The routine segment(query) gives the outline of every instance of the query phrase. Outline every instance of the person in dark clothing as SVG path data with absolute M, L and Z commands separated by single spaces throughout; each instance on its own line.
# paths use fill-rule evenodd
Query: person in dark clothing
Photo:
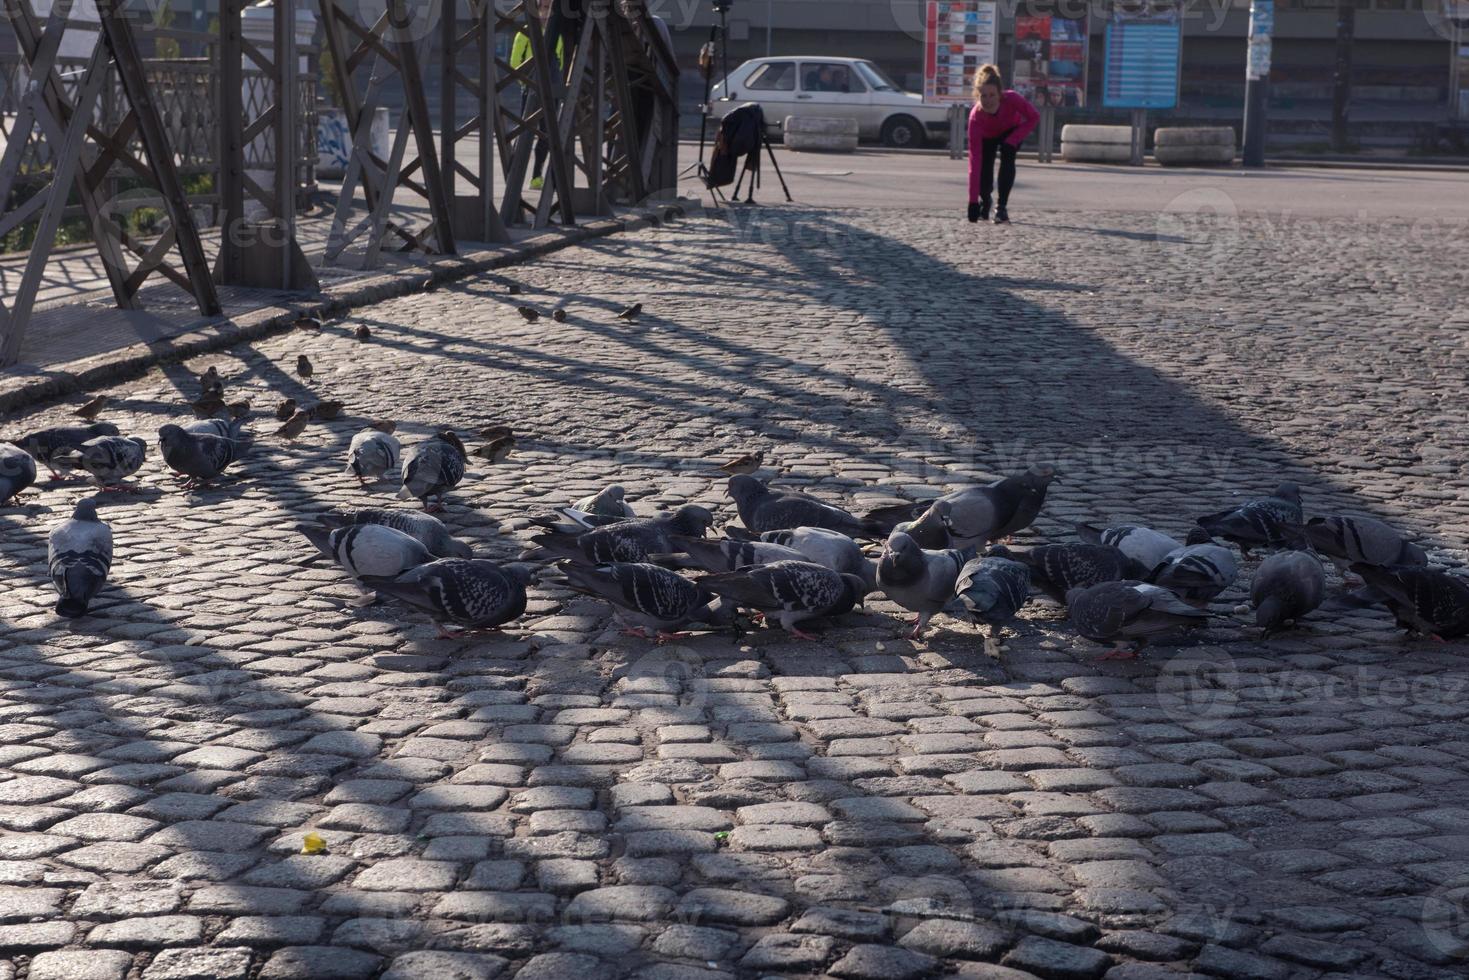
M 975 104 L 968 121 L 969 161 L 969 193 L 968 218 L 970 222 L 988 220 L 991 206 L 995 164 L 999 158 L 999 196 L 994 221 L 1006 224 L 1009 220 L 1007 205 L 1016 174 L 1016 155 L 1019 147 L 1039 123 L 1039 112 L 1025 97 L 1013 90 L 1004 90 L 1000 71 L 994 65 L 983 65 L 976 74 L 974 81 Z
M 543 136 L 539 136 L 536 141 L 534 148 L 531 189 L 540 189 L 543 185 L 543 174 L 549 151 L 549 143 Z M 532 55 L 529 36 L 524 31 L 517 33 L 513 41 L 510 56 L 511 69 L 519 69 Z M 558 70 L 565 70 L 565 36 L 556 38 L 555 51 Z M 551 3 L 542 0 L 539 9 L 541 20 L 545 22 L 550 12 Z

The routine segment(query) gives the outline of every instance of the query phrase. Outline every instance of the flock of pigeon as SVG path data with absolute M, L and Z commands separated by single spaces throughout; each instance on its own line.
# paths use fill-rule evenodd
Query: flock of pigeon
M 536 529 L 521 560 L 505 564 L 479 557 L 431 513 L 465 477 L 469 452 L 454 431 L 442 431 L 403 451 L 391 423 L 375 422 L 352 438 L 345 469 L 365 486 L 399 470 L 399 499 L 418 499 L 424 510 L 365 508 L 319 514 L 298 526 L 320 557 L 330 558 L 365 589 L 359 605 L 390 599 L 427 612 L 447 636 L 447 624 L 471 631 L 499 628 L 525 614 L 527 586 L 538 577 L 608 602 L 625 632 L 663 642 L 688 627 L 737 628 L 740 611 L 806 640 L 805 623 L 842 616 L 879 591 L 915 616 L 910 637 L 919 639 L 935 614 L 988 626 L 994 644 L 1036 590 L 1062 606 L 1083 638 L 1117 645 L 1108 657 L 1133 657 L 1150 639 L 1202 626 L 1252 550 L 1268 551 L 1251 579 L 1250 603 L 1266 636 L 1321 606 L 1327 589 L 1322 555 L 1363 581 L 1343 602 L 1386 605 L 1407 630 L 1439 639 L 1469 635 L 1469 582 L 1429 565 L 1425 552 L 1387 524 L 1364 517 L 1304 517 L 1298 487 L 1290 483 L 1233 509 L 1201 517 L 1184 542 L 1141 525 L 1076 526 L 1080 540 L 1011 550 L 1005 543 L 1035 522 L 1056 473 L 1040 464 L 989 485 L 964 488 L 929 501 L 884 507 L 859 516 L 802 492 L 773 488 L 757 477 L 763 452 L 724 464 L 739 523 L 710 539 L 715 513 L 694 504 L 653 516 L 638 516 L 618 485 L 530 522 Z M 145 464 L 147 443 L 104 421 L 35 431 L 0 447 L 0 506 L 35 482 L 38 461 L 52 471 L 83 471 L 104 491 L 119 490 Z M 218 375 L 210 368 L 196 411 L 231 415 L 158 428 L 163 460 L 188 489 L 207 487 L 251 449 L 247 406 L 225 403 Z M 81 617 L 106 582 L 113 551 L 111 533 L 90 496 L 50 535 L 49 566 L 60 616 Z M 335 417 L 340 402 L 301 408 L 282 404 L 278 434 L 292 440 L 312 417 Z M 490 426 L 476 454 L 500 462 L 515 444 L 508 427 Z M 76 413 L 91 421 L 107 401 L 99 396 Z
M 740 611 L 809 640 L 801 624 L 843 615 L 878 591 L 915 615 L 910 638 L 919 639 L 936 613 L 988 626 L 994 643 L 1036 590 L 1062 605 L 1080 636 L 1117 647 L 1107 657 L 1133 657 L 1148 640 L 1209 623 L 1209 604 L 1233 584 L 1251 550 L 1269 551 L 1250 582 L 1250 604 L 1266 636 L 1321 606 L 1328 585 L 1322 555 L 1361 579 L 1363 588 L 1343 599 L 1353 605 L 1381 602 L 1411 631 L 1440 639 L 1469 634 L 1469 582 L 1428 565 L 1428 555 L 1391 527 L 1368 517 L 1303 517 L 1299 487 L 1284 482 L 1272 495 L 1200 519 L 1183 543 L 1143 525 L 1076 526 L 1081 540 L 1011 551 L 1004 543 L 1035 522 L 1056 472 L 1040 465 L 986 486 L 971 486 L 929 501 L 883 507 L 859 517 L 831 503 L 756 479 L 762 453 L 724 463 L 739 522 L 710 539 L 716 516 L 708 508 L 689 505 L 655 516 L 638 516 L 619 485 L 529 522 L 536 529 L 521 560 L 505 564 L 478 557 L 431 513 L 465 476 L 468 452 L 456 434 L 446 429 L 403 451 L 390 423 L 376 423 L 353 436 L 345 469 L 366 487 L 398 470 L 401 500 L 422 501 L 423 511 L 373 507 L 319 514 L 298 527 L 310 544 L 364 587 L 361 605 L 387 598 L 427 612 L 446 636 L 448 623 L 469 630 L 498 629 L 526 612 L 526 587 L 538 577 L 609 602 L 623 631 L 662 642 L 690 626 L 737 627 Z M 35 431 L 0 447 L 0 505 L 34 483 L 38 464 L 88 475 L 103 492 L 121 488 L 144 464 L 148 445 L 104 421 Z M 247 410 L 224 402 L 221 383 L 211 368 L 195 410 L 230 414 L 158 429 L 163 460 L 187 489 L 208 486 L 251 449 Z M 89 496 L 51 534 L 48 561 L 60 616 L 81 617 L 106 581 L 112 561 L 112 534 Z M 312 417 L 335 417 L 339 402 L 308 408 L 281 406 L 279 435 L 291 440 Z M 509 428 L 491 425 L 477 454 L 503 461 L 515 443 Z M 89 420 L 105 405 L 99 397 L 77 412 Z
M 1184 543 L 1143 525 L 1076 526 L 1079 541 L 1012 550 L 1003 543 L 1035 522 L 1056 473 L 1051 466 L 1038 465 L 989 485 L 964 488 L 929 501 L 879 508 L 860 517 L 802 492 L 774 489 L 745 471 L 731 476 L 727 487 L 741 524 L 725 526 L 722 540 L 705 537 L 715 515 L 692 505 L 658 517 L 635 517 L 619 486 L 534 523 L 544 532 L 532 538 L 531 561 L 555 560 L 562 579 L 572 589 L 605 598 L 631 631 L 657 630 L 660 639 L 690 623 L 727 626 L 742 608 L 759 620 L 772 619 L 794 636 L 814 640 L 799 624 L 846 613 L 877 591 L 915 615 L 910 637 L 917 640 L 937 613 L 987 627 L 994 642 L 1037 590 L 1065 608 L 1076 631 L 1092 641 L 1117 644 L 1108 658 L 1131 658 L 1152 638 L 1201 626 L 1210 620 L 1209 604 L 1233 584 L 1252 549 L 1272 552 L 1256 567 L 1249 592 L 1257 623 L 1266 637 L 1320 607 L 1326 595 L 1325 557 L 1362 580 L 1364 587 L 1341 600 L 1349 606 L 1384 603 L 1407 630 L 1440 639 L 1469 635 L 1469 583 L 1429 565 L 1425 552 L 1380 520 L 1342 516 L 1304 518 L 1298 487 L 1283 483 L 1273 494 L 1200 519 Z M 882 544 L 874 562 L 863 550 L 863 540 Z M 745 458 L 727 467 L 754 469 Z

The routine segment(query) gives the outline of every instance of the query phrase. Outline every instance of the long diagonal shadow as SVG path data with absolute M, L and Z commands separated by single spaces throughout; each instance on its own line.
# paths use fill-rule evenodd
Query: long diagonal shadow
M 1031 298 L 1035 292 L 1075 292 L 1075 286 L 1014 278 L 990 281 L 848 216 L 810 211 L 816 235 L 752 237 L 749 229 L 698 223 L 642 239 L 556 254 L 526 273 L 602 282 L 617 255 L 676 265 L 640 324 L 609 323 L 618 303 L 578 297 L 567 324 L 519 325 L 490 333 L 475 324 L 432 329 L 379 316 L 378 347 L 423 359 L 425 385 L 493 390 L 512 378 L 566 407 L 560 418 L 509 394 L 449 408 L 446 423 L 467 424 L 490 404 L 518 428 L 547 435 L 532 445 L 553 455 L 623 454 L 642 437 L 660 437 L 665 421 L 639 417 L 635 407 L 675 405 L 690 418 L 779 438 L 781 456 L 814 452 L 888 467 L 905 488 L 945 485 L 1047 458 L 1067 474 L 1039 531 L 1064 534 L 1062 518 L 1168 517 L 1177 529 L 1187 515 L 1292 476 L 1305 485 L 1315 509 L 1381 510 L 1340 483 L 1292 463 L 1282 446 L 1105 340 L 1103 334 Z M 43 715 L 62 705 L 106 718 L 108 745 L 167 741 L 174 724 L 241 724 L 243 744 L 264 745 L 284 726 L 314 734 L 363 725 L 309 703 L 352 696 L 350 667 L 378 651 L 379 620 L 348 617 L 282 587 L 291 577 L 324 584 L 337 575 L 297 569 L 274 526 L 320 506 L 324 483 L 291 453 L 267 448 L 244 467 L 246 482 L 219 492 L 178 520 L 193 556 L 169 552 L 139 513 L 124 523 L 133 562 L 191 566 L 188 578 L 161 595 L 134 594 L 125 565 L 96 622 L 68 635 L 30 608 L 7 605 L 0 640 L 0 674 L 12 687 L 6 699 Z M 1199 741 L 1185 724 L 1169 733 L 1145 683 L 1152 666 L 1133 669 L 1135 695 L 1066 695 L 1047 683 L 1000 685 L 1001 669 L 943 648 L 942 680 L 994 703 L 968 714 L 991 734 L 1060 724 L 999 716 L 1103 708 L 1118 720 L 1075 756 L 1078 770 L 1113 769 L 1124 751 L 1145 759 Z M 470 695 L 503 689 L 519 705 L 527 677 L 562 663 L 511 641 L 447 668 L 452 677 L 407 671 L 394 695 L 429 685 L 422 699 L 396 698 L 393 722 L 414 709 L 431 718 L 458 719 L 496 701 Z M 777 677 L 829 676 L 838 668 L 832 651 L 759 643 Z M 1026 796 L 996 809 L 994 833 L 974 826 L 977 843 L 1003 843 L 1011 834 L 1067 832 L 1063 821 L 1008 826 L 1047 801 Z M 0 551 L 6 569 L 34 574 L 45 545 L 39 530 L 6 521 Z M 878 657 L 842 652 L 854 675 L 912 673 L 935 664 L 897 646 Z M 331 386 L 300 384 L 251 347 L 244 347 L 245 377 L 302 396 Z M 289 739 L 272 746 L 271 774 L 308 781 L 317 765 Z M 204 677 L 232 693 L 219 704 L 195 710 L 162 693 Z M 1263 714 L 1240 708 L 1209 737 L 1244 740 L 1265 731 Z M 617 423 L 625 435 L 613 449 L 561 434 L 584 421 Z M 961 882 L 985 909 L 1003 903 L 1007 877 L 990 873 Z M 1170 862 L 1153 850 L 1170 888 L 1187 897 L 1204 886 L 1186 875 L 1208 865 Z M 871 801 L 901 786 L 853 781 L 851 813 L 902 809 Z M 750 308 L 788 310 L 789 329 L 749 328 L 739 317 Z M 602 668 L 621 669 L 632 654 L 619 645 L 578 680 L 602 692 Z M 1274 826 L 1268 847 L 1307 842 L 1321 823 Z M 867 651 L 890 636 L 866 622 L 837 639 Z M 682 462 L 666 453 L 633 450 L 629 463 L 664 470 Z M 491 288 L 473 280 L 443 292 L 482 307 Z M 506 714 L 484 714 L 484 741 L 508 739 Z M 441 659 L 446 648 L 418 641 L 419 628 L 398 651 Z M 1448 659 L 1412 649 L 1407 664 L 1442 673 Z M 1381 665 L 1388 656 L 1343 650 L 1322 659 Z M 373 759 L 332 769 L 331 775 L 392 772 Z M 1098 672 L 1057 655 L 1047 665 L 1085 680 Z M 926 829 L 902 832 L 907 844 L 954 844 Z M 915 867 L 952 868 L 932 852 L 908 854 Z M 876 695 L 863 702 L 866 716 L 896 717 Z M 317 662 L 309 677 L 292 675 L 291 658 Z M 1267 651 L 1251 641 L 1231 645 L 1241 659 Z M 298 602 L 283 619 L 260 615 L 265 608 Z M 346 422 L 327 428 L 335 446 L 350 436 Z M 193 380 L 181 369 L 169 376 L 185 395 Z M 642 274 L 624 280 L 630 297 L 646 287 Z M 252 784 L 251 792 L 286 792 L 281 784 Z M 1462 739 L 1457 721 L 1433 730 Z M 217 644 L 185 650 L 198 633 Z M 1046 887 L 1064 902 L 1069 882 Z M 403 391 L 398 405 L 422 397 Z

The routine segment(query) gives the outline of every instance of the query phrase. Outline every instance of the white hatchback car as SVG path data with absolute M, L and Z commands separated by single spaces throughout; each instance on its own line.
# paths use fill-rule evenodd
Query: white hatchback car
M 763 107 L 770 135 L 779 135 L 786 117 L 836 117 L 857 119 L 860 139 L 879 139 L 889 147 L 910 148 L 923 146 L 930 137 L 946 142 L 948 133 L 947 106 L 925 103 L 920 95 L 905 92 L 874 63 L 862 59 L 821 56 L 786 56 L 752 59 L 742 64 L 710 89 L 716 115 L 722 115 L 722 106 L 756 101 Z

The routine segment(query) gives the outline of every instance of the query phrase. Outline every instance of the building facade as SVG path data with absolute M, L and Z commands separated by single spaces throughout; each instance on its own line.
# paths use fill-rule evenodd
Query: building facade
M 1469 49 L 1454 46 L 1454 8 L 1439 0 L 1356 0 L 1350 119 L 1354 139 L 1362 145 L 1428 151 L 1456 118 L 1469 120 L 1469 91 L 1459 91 L 1457 82 L 1469 88 L 1469 69 L 1456 71 L 1455 62 L 1469 62 Z M 910 90 L 922 91 L 924 0 L 733 0 L 727 19 L 730 65 L 768 53 L 869 57 Z M 1337 56 L 1337 0 L 1278 0 L 1271 84 L 1271 142 L 1304 145 L 1328 138 Z M 1179 109 L 1163 115 L 1178 121 L 1237 121 L 1242 113 L 1250 0 L 1184 0 L 1183 82 Z M 1036 13 L 1090 16 L 1089 108 L 1067 112 L 1066 116 L 1104 122 L 1109 116 L 1100 109 L 1102 37 L 1111 0 L 998 0 L 1000 67 L 1009 72 L 1015 16 Z M 698 102 L 697 53 L 717 21 L 709 0 L 648 0 L 670 24 L 686 75 L 686 103 Z M 1458 10 L 1469 25 L 1469 3 Z M 1469 45 L 1469 26 L 1458 35 Z

